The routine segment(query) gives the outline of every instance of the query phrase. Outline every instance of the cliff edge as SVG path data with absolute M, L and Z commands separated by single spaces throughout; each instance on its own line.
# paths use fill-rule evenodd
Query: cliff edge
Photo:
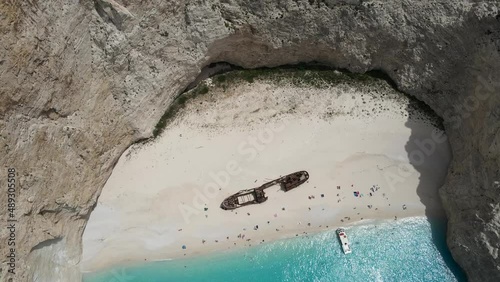
M 448 245 L 455 259 L 466 272 L 470 281 L 500 281 L 500 157 L 500 2 L 438 1 L 287 0 L 283 1 L 225 0 L 136 1 L 124 0 L 64 1 L 6 0 L 0 3 L 0 155 L 2 187 L 0 202 L 8 202 L 7 178 L 15 178 L 15 210 L 11 213 L 5 207 L 0 210 L 2 226 L 10 219 L 16 220 L 14 231 L 2 227 L 0 234 L 1 243 L 15 236 L 15 281 L 78 281 L 81 277 L 78 266 L 81 254 L 81 235 L 102 188 L 122 152 L 133 143 L 151 136 L 157 122 L 172 102 L 199 73 L 201 68 L 211 63 L 223 61 L 248 68 L 314 61 L 355 72 L 363 72 L 376 69 L 387 73 L 399 89 L 425 102 L 443 119 L 452 150 L 453 160 L 441 196 L 448 218 Z M 2 281 L 9 279 L 11 247 L 1 245 Z M 15 177 L 8 176 L 8 168 L 15 168 Z

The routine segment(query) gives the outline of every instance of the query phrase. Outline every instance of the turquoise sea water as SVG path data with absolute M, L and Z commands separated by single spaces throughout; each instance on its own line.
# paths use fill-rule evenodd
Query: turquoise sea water
M 235 251 L 229 251 L 201 257 L 151 263 L 130 267 L 118 267 L 97 273 L 87 274 L 84 278 L 84 282 L 124 282 L 135 281 L 148 282 L 187 281 L 191 282 L 206 281 L 257 281 L 261 282 L 276 281 L 464 281 L 463 275 L 452 259 L 446 247 L 444 238 L 445 222 L 435 221 L 431 225 L 425 217 L 403 219 L 396 221 L 379 221 L 345 228 L 350 238 L 353 254 L 343 255 L 334 230 L 308 236 L 278 241 Z

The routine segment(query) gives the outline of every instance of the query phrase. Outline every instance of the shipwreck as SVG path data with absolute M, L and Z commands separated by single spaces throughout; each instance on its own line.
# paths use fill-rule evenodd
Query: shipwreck
M 305 182 L 309 179 L 309 175 L 307 171 L 299 171 L 294 173 L 283 176 L 279 178 L 266 183 L 256 188 L 242 190 L 224 199 L 220 206 L 223 210 L 230 210 L 249 205 L 254 204 L 259 204 L 265 202 L 268 198 L 265 194 L 264 190 L 271 187 L 276 185 L 280 185 L 281 189 L 285 192 L 289 191 L 297 187 Z

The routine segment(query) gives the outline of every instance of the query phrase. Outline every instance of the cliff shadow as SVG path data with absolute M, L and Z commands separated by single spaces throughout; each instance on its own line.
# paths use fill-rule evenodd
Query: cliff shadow
M 429 106 L 413 97 L 410 97 L 410 101 L 406 109 L 408 113 L 408 118 L 405 124 L 411 131 L 411 135 L 405 146 L 405 149 L 410 163 L 419 174 L 419 180 L 417 188 L 417 193 L 421 202 L 425 207 L 425 216 L 430 224 L 432 240 L 447 266 L 458 281 L 467 281 L 465 273 L 454 260 L 448 247 L 446 242 L 447 226 L 447 219 L 438 191 L 445 181 L 449 165 L 452 159 L 452 153 L 443 125 L 442 120 Z
M 441 118 L 426 104 L 407 94 L 411 102 L 405 107 L 409 117 L 404 125 L 411 130 L 410 136 L 405 146 L 405 150 L 412 166 L 419 174 L 417 193 L 421 202 L 425 207 L 425 215 L 430 225 L 432 239 L 444 262 L 458 281 L 467 281 L 465 273 L 453 259 L 446 242 L 447 220 L 438 191 L 445 181 L 448 169 L 452 156 L 450 146 L 445 136 Z M 253 69 L 251 75 L 244 77 L 252 79 L 264 71 L 275 69 L 308 70 L 336 70 L 348 75 L 354 79 L 363 77 L 359 74 L 355 74 L 343 69 L 334 68 L 317 62 L 311 62 L 291 65 L 283 65 L 271 68 L 264 67 Z M 245 68 L 225 62 L 217 62 L 206 66 L 201 71 L 199 76 L 186 90 L 194 88 L 203 79 L 234 70 L 241 70 Z M 365 75 L 384 80 L 394 89 L 398 90 L 398 86 L 385 72 L 378 70 L 373 70 L 365 73 Z M 428 126 L 421 126 L 427 123 Z

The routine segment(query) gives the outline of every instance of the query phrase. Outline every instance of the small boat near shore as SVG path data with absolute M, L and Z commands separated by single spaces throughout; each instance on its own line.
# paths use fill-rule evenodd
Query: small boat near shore
M 265 194 L 264 190 L 275 185 L 279 185 L 283 191 L 287 192 L 299 186 L 305 182 L 309 179 L 309 175 L 307 171 L 299 171 L 294 173 L 286 175 L 272 181 L 266 183 L 257 188 L 242 190 L 224 199 L 220 206 L 223 210 L 230 210 L 238 208 L 244 206 L 254 204 L 259 204 L 264 202 L 269 198 Z
M 346 234 L 344 229 L 342 228 L 338 228 L 336 231 L 337 234 L 343 250 L 344 254 L 349 254 L 352 252 L 349 243 L 349 241 Z

